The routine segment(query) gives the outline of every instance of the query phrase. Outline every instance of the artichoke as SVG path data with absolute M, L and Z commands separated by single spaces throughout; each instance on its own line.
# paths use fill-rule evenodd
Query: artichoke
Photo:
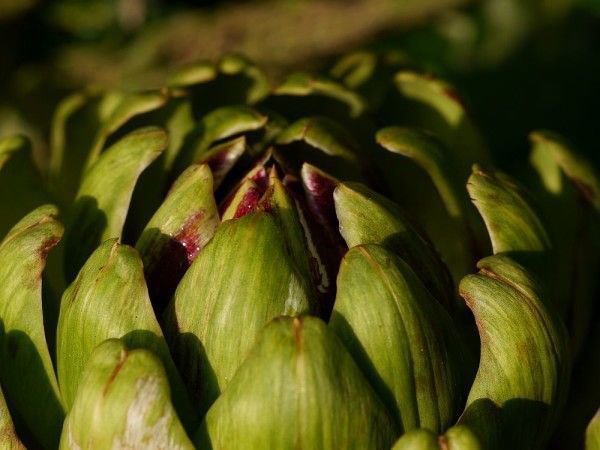
M 326 74 L 293 73 L 274 88 L 257 66 L 239 56 L 227 56 L 216 64 L 198 63 L 175 73 L 161 89 L 131 92 L 92 88 L 70 95 L 57 108 L 51 128 L 49 164 L 41 168 L 33 163 L 27 137 L 11 136 L 0 140 L 0 426 L 1 448 L 86 449 L 145 448 L 172 449 L 541 449 L 578 429 L 572 445 L 597 446 L 597 417 L 584 432 L 600 401 L 597 385 L 589 384 L 575 424 L 565 418 L 581 394 L 569 384 L 598 353 L 592 335 L 598 269 L 600 182 L 594 168 L 563 139 L 545 130 L 532 133 L 531 167 L 521 169 L 523 183 L 496 168 L 475 123 L 452 86 L 384 55 L 361 52 L 344 57 Z

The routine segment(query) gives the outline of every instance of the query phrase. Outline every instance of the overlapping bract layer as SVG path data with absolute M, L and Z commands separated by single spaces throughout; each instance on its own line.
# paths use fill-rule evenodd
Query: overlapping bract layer
M 555 135 L 533 133 L 531 197 L 521 185 L 489 165 L 491 158 L 457 94 L 447 83 L 405 69 L 389 78 L 395 69 L 365 56 L 342 61 L 331 73 L 340 81 L 302 73 L 293 75 L 272 91 L 258 68 L 241 58 L 229 56 L 215 66 L 199 64 L 173 76 L 168 86 L 156 92 L 126 93 L 91 90 L 71 96 L 58 108 L 53 125 L 51 162 L 45 177 L 37 177 L 23 137 L 0 140 L 0 232 L 8 232 L 0 245 L 0 384 L 7 403 L 0 401 L 0 433 L 16 449 L 23 443 L 44 448 L 210 448 L 368 448 L 429 449 L 543 449 L 559 421 L 563 404 L 572 409 L 577 400 L 566 400 L 571 369 L 594 357 L 585 342 L 593 316 L 598 247 L 598 179 L 593 169 Z M 580 420 L 560 423 L 565 436 L 589 421 L 599 394 L 593 386 Z M 390 78 L 386 90 L 374 89 L 373 82 Z M 597 421 L 590 424 L 587 441 L 594 442 Z

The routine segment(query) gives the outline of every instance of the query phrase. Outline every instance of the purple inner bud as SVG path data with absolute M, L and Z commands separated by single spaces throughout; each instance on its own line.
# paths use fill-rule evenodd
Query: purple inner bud
M 201 248 L 200 245 L 200 237 L 198 233 L 198 225 L 204 216 L 204 211 L 199 211 L 188 218 L 182 228 L 177 235 L 173 238 L 180 243 L 185 248 L 187 256 L 188 263 L 191 264 L 198 254 Z

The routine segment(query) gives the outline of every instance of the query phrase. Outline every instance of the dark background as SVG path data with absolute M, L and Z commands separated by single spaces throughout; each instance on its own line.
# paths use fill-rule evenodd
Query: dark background
M 91 84 L 132 88 L 159 86 L 167 74 L 175 68 L 198 59 L 214 60 L 226 52 L 241 52 L 258 62 L 275 82 L 287 71 L 299 68 L 317 70 L 326 67 L 337 56 L 356 48 L 399 49 L 418 60 L 425 69 L 456 84 L 502 167 L 521 164 L 528 154 L 527 132 L 546 127 L 564 135 L 600 167 L 600 146 L 597 139 L 600 114 L 600 0 L 490 0 L 481 2 L 458 0 L 278 0 L 232 1 L 86 0 L 1 0 L 0 9 L 0 135 L 22 130 L 34 137 L 39 160 L 42 164 L 52 113 L 59 99 L 74 89 Z

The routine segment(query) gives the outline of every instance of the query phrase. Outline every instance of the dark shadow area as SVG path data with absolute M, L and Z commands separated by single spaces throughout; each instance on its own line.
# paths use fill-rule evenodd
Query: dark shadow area
M 60 307 L 60 302 L 61 298 L 56 295 L 47 282 L 46 275 L 44 274 L 41 281 L 41 300 L 43 323 L 46 341 L 53 363 L 55 363 L 56 351 L 56 333 Z
M 180 370 L 186 374 L 188 390 L 191 390 L 195 404 L 199 406 L 199 414 L 202 419 L 210 407 L 221 393 L 215 373 L 210 362 L 207 357 L 203 344 L 193 333 L 184 333 L 179 335 L 178 340 L 181 351 L 177 351 L 177 359 L 180 365 Z
M 140 175 L 135 184 L 127 214 L 123 227 L 122 238 L 122 243 L 130 245 L 134 245 L 142 233 L 146 225 L 160 206 L 166 194 L 167 188 L 167 175 L 164 165 L 166 152 L 162 152 L 160 156 L 153 161 Z
M 145 250 L 142 256 L 146 281 L 153 307 L 158 318 L 162 316 L 179 283 L 189 266 L 186 248 L 178 241 L 172 237 L 163 233 L 157 228 L 151 228 L 144 231 L 141 237 L 145 244 Z
M 489 450 L 500 450 L 504 449 L 521 450 L 532 450 L 545 448 L 543 444 L 548 440 L 548 433 L 551 419 L 549 406 L 543 402 L 517 398 L 507 400 L 500 406 L 487 398 L 482 398 L 474 401 L 462 414 L 459 423 L 469 426 L 479 439 L 484 449 Z
M 5 397 L 18 435 L 28 448 L 34 449 L 43 447 L 48 448 L 57 448 L 64 419 L 64 413 L 60 400 L 55 394 L 45 370 L 40 356 L 31 339 L 23 332 L 19 330 L 11 330 L 7 333 L 1 319 L 0 322 L 0 379 Z
M 72 282 L 87 259 L 98 246 L 101 241 L 102 234 L 107 225 L 107 218 L 105 213 L 98 208 L 97 200 L 89 196 L 85 196 L 78 199 L 73 206 L 68 216 L 67 225 L 64 238 L 65 246 L 65 258 L 64 263 L 66 283 Z
M 183 333 L 179 332 L 176 325 L 172 326 L 175 315 L 169 311 L 170 306 L 166 314 L 169 324 L 166 328 L 172 332 L 168 334 L 168 340 L 173 356 L 175 363 L 181 374 L 196 411 L 202 420 L 209 408 L 219 395 L 220 391 L 214 370 L 207 357 L 203 344 L 194 334 L 189 332 Z
M 503 440 L 502 419 L 502 410 L 491 400 L 487 398 L 480 398 L 471 403 L 463 412 L 458 421 L 459 424 L 463 424 L 469 427 L 475 434 L 482 445 L 482 449 L 491 450 L 501 450 L 502 448 L 500 444 Z
M 354 160 L 338 155 L 330 155 L 304 141 L 295 141 L 289 144 L 277 146 L 278 152 L 284 157 L 286 162 L 293 168 L 294 173 L 299 174 L 302 166 L 305 162 L 309 163 L 319 168 L 337 178 L 346 181 L 364 181 L 367 177 L 364 172 L 367 170 L 366 163 L 360 162 L 358 163 Z
M 600 103 L 600 59 L 597 52 L 600 47 L 600 14 L 590 6 L 574 5 L 569 13 L 553 23 L 545 24 L 542 17 L 534 17 L 533 28 L 517 44 L 514 49 L 494 64 L 477 65 L 476 58 L 486 56 L 482 51 L 474 55 L 470 65 L 462 67 L 450 60 L 451 45 L 439 32 L 435 25 L 429 25 L 401 35 L 383 37 L 372 44 L 377 48 L 400 48 L 419 62 L 421 66 L 453 82 L 468 108 L 475 123 L 481 130 L 494 154 L 494 160 L 501 168 L 515 172 L 528 163 L 530 145 L 526 136 L 534 129 L 550 129 L 565 136 L 596 165 L 600 165 L 600 154 L 597 150 L 597 108 Z M 478 7 L 476 3 L 466 11 L 471 22 L 481 27 Z
M 101 108 L 101 97 L 97 95 L 87 97 L 83 106 L 78 108 L 68 116 L 64 126 L 65 132 L 60 165 L 61 169 L 53 183 L 63 202 L 72 202 L 76 194 L 85 169 L 86 163 L 93 146 L 97 133 L 101 126 L 100 112 Z
M 600 308 L 597 304 L 596 311 L 592 316 L 592 320 L 595 324 L 585 345 L 573 366 L 571 384 L 562 414 L 554 433 L 549 448 L 553 450 L 561 450 L 565 449 L 576 450 L 583 450 L 584 446 L 585 430 L 600 405 Z
M 511 168 L 527 161 L 529 146 L 526 137 L 531 130 L 541 128 L 551 129 L 566 136 L 598 166 L 600 162 L 600 154 L 597 150 L 597 109 L 600 102 L 600 86 L 597 81 L 600 71 L 600 59 L 597 52 L 600 47 L 600 16 L 596 18 L 581 14 L 575 14 L 558 29 L 546 34 L 534 36 L 512 57 L 494 70 L 478 72 L 457 76 L 457 84 L 469 99 L 474 113 L 498 159 L 500 165 Z
M 198 121 L 191 130 L 187 133 L 182 142 L 180 150 L 174 159 L 173 168 L 169 177 L 169 183 L 173 183 L 176 179 L 193 161 L 197 146 L 202 137 L 205 132 L 205 128 L 201 121 Z
M 399 430 L 403 430 L 401 414 L 394 399 L 396 398 L 394 394 L 379 375 L 376 370 L 364 348 L 356 336 L 352 328 L 343 315 L 333 310 L 329 324 L 330 329 L 335 330 L 336 335 L 339 337 L 361 371 L 374 389 L 380 400 L 392 417 L 396 426 Z
M 196 433 L 192 436 L 192 440 L 196 448 L 204 449 L 209 450 L 213 450 L 213 446 L 210 437 L 208 433 L 207 425 L 205 421 L 203 421 L 200 426 Z
M 373 143 L 374 122 L 366 114 L 353 112 L 351 106 L 345 102 L 329 96 L 315 93 L 300 95 L 270 95 L 259 103 L 259 107 L 275 111 L 288 119 L 290 123 L 303 118 L 317 116 L 327 117 L 340 124 L 345 130 L 350 130 L 360 144 L 360 152 L 367 151 Z
M 430 293 L 451 313 L 455 305 L 455 289 L 453 280 L 447 267 L 433 246 L 428 237 L 419 231 L 415 227 L 412 231 L 419 234 L 422 238 L 423 244 L 418 246 L 408 240 L 410 236 L 410 232 L 396 233 L 389 236 L 380 244 L 395 253 L 403 259 L 411 268 L 419 278 Z M 403 222 L 412 224 L 410 220 L 403 216 L 399 219 Z M 413 250 L 423 250 L 425 254 L 417 256 Z
M 194 85 L 186 89 L 190 94 L 193 107 L 193 114 L 196 120 L 218 107 L 229 106 L 248 103 L 248 95 L 255 83 L 249 76 L 242 74 L 232 75 L 219 74 L 216 78 L 205 83 Z

